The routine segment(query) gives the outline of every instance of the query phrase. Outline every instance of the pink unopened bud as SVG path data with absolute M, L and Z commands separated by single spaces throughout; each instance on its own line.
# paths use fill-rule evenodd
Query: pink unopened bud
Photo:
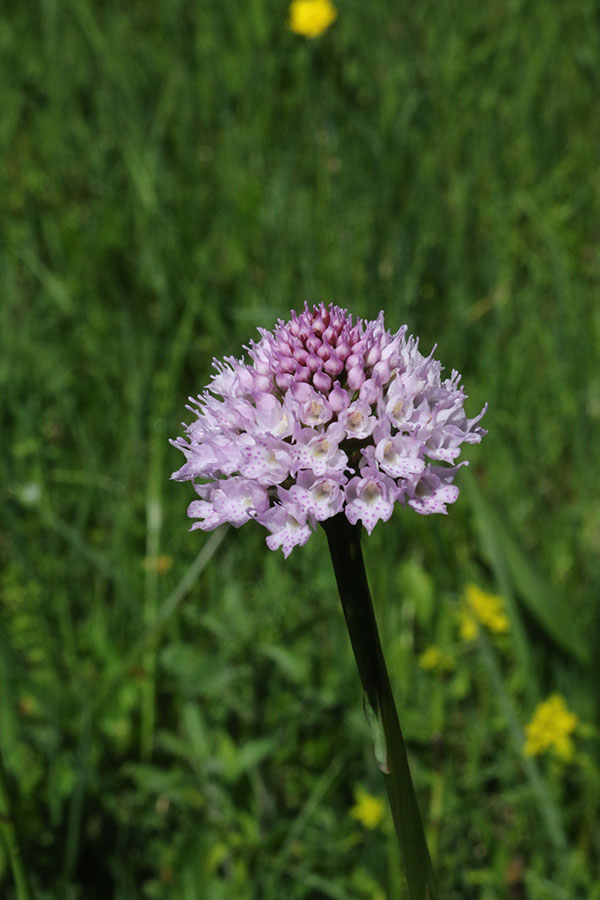
M 333 355 L 325 362 L 323 368 L 326 373 L 333 376 L 340 374 L 344 368 L 344 364 L 340 358 L 336 355 Z
M 360 400 L 367 402 L 370 405 L 374 404 L 377 400 L 381 393 L 381 390 L 378 384 L 372 379 L 368 379 L 361 385 L 359 395 Z
M 363 362 L 362 356 L 355 353 L 353 347 L 353 352 L 347 357 L 346 361 L 346 368 L 349 370 L 358 366 L 362 368 Z
M 333 390 L 330 393 L 328 399 L 329 404 L 335 413 L 338 413 L 347 408 L 350 404 L 350 398 L 347 392 L 340 387 L 339 381 L 335 381 Z
M 305 366 L 300 366 L 297 370 L 293 379 L 297 382 L 307 382 L 310 380 L 311 372 L 309 368 Z
M 350 354 L 350 349 L 349 344 L 343 341 L 336 346 L 336 355 L 340 360 L 345 361 Z
M 275 381 L 277 385 L 280 389 L 284 391 L 288 389 L 295 379 L 293 375 L 291 374 L 280 373 L 275 376 Z
M 378 343 L 376 343 L 372 346 L 371 346 L 365 355 L 364 361 L 366 366 L 370 368 L 374 366 L 378 362 L 380 358 L 380 348 Z
M 373 370 L 372 377 L 380 384 L 384 384 L 389 381 L 391 376 L 389 364 L 386 360 L 380 360 L 375 366 Z
M 364 382 L 366 378 L 363 368 L 359 366 L 356 366 L 348 372 L 348 377 L 347 379 L 349 387 L 353 390 L 358 390 Z
M 308 355 L 308 352 L 304 348 L 300 347 L 294 350 L 294 357 L 301 366 L 305 366 Z
M 310 354 L 307 359 L 306 364 L 310 371 L 314 373 L 318 371 L 322 366 L 322 361 L 314 354 Z
M 344 319 L 338 315 L 332 314 L 334 315 L 330 315 L 330 326 L 335 329 L 336 334 L 340 334 L 343 329 L 344 323 Z
M 331 378 L 325 373 L 321 371 L 317 371 L 313 377 L 313 383 L 316 389 L 324 392 L 329 390 L 331 386 Z
M 292 397 L 299 402 L 304 402 L 313 398 L 314 396 L 313 390 L 308 383 L 302 382 L 304 383 L 295 384 L 292 388 Z
M 279 360 L 279 367 L 282 372 L 287 373 L 293 373 L 296 369 L 298 367 L 298 363 L 292 357 L 286 356 Z

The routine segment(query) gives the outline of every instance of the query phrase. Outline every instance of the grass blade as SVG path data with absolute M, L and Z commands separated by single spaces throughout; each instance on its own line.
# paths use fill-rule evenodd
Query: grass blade
M 494 546 L 501 559 L 495 560 L 498 568 L 507 572 L 517 593 L 529 612 L 554 642 L 583 665 L 589 663 L 590 649 L 572 617 L 568 612 L 568 607 L 513 537 L 501 516 L 492 508 L 479 488 L 473 477 L 466 479 L 480 531 L 492 536 Z

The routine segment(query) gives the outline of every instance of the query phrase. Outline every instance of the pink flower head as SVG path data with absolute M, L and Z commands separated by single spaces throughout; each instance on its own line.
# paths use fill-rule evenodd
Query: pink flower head
M 176 480 L 202 481 L 195 488 L 201 499 L 191 503 L 187 515 L 198 520 L 192 527 L 210 530 L 227 521 L 237 527 L 252 518 L 268 529 L 267 545 L 272 549 L 281 547 L 286 557 L 295 546 L 305 544 L 318 523 L 342 512 L 352 524 L 360 520 L 370 534 L 377 521 L 390 519 L 395 502 L 404 503 L 420 514 L 446 513 L 446 504 L 455 502 L 459 492 L 453 482 L 462 443 L 478 443 L 486 432 L 478 424 L 486 409 L 470 420 L 464 413 L 465 395 L 457 372 L 442 380 L 440 362 L 419 352 L 417 339 L 406 337 L 406 326 L 394 334 L 386 330 L 382 312 L 375 321 L 354 320 L 345 309 L 321 303 L 298 314 L 292 311 L 290 321 L 279 320 L 272 332 L 259 328 L 260 339 L 247 347 L 249 361 L 231 358 L 214 362 L 216 372 L 205 391 L 187 407 L 197 418 L 186 428 L 186 437 L 171 441 L 186 457 L 185 465 L 171 476 Z

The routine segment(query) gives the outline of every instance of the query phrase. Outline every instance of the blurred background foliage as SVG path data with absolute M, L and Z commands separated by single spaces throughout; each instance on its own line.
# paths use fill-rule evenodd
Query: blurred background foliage
M 211 535 L 187 532 L 187 488 L 167 481 L 181 457 L 166 441 L 179 432 L 186 397 L 204 387 L 213 356 L 227 355 L 306 301 L 333 301 L 369 318 L 383 308 L 391 330 L 405 323 L 449 367 L 463 371 L 472 416 L 488 400 L 487 439 L 471 451 L 460 500 L 447 517 L 425 519 L 403 510 L 364 543 L 368 569 L 435 864 L 445 900 L 600 897 L 599 655 L 600 227 L 600 10 L 595 0 L 512 0 L 337 3 L 338 20 L 312 42 L 289 31 L 285 2 L 52 0 L 36 3 L 5 1 L 0 22 L 1 117 L 0 396 L 3 472 L 0 529 L 0 742 L 22 852 L 37 898 L 99 898 L 401 900 L 404 890 L 389 817 L 371 829 L 352 811 L 358 792 L 382 794 L 322 533 L 286 560 L 268 551 L 258 526 Z M 524 729 L 539 702 L 558 691 L 578 717 L 573 758 L 523 756 Z M 458 619 L 467 582 L 501 596 L 511 627 L 466 639 Z M 0 842 L 0 895 L 15 898 L 7 850 Z

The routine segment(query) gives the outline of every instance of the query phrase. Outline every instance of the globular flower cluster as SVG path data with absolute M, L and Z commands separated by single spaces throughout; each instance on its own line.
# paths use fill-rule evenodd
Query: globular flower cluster
M 419 352 L 417 339 L 406 336 L 406 326 L 394 334 L 385 329 L 383 312 L 373 321 L 356 320 L 339 306 L 320 304 L 278 322 L 272 332 L 259 328 L 260 340 L 247 346 L 249 362 L 231 357 L 213 363 L 217 371 L 205 390 L 186 407 L 197 417 L 186 429 L 187 436 L 170 442 L 185 453 L 186 464 L 171 476 L 176 480 L 192 480 L 199 498 L 190 504 L 187 515 L 198 520 L 192 527 L 210 530 L 226 522 L 238 527 L 252 518 L 268 529 L 267 545 L 273 550 L 281 547 L 286 558 L 295 546 L 305 544 L 318 523 L 343 512 L 352 525 L 360 521 L 370 534 L 378 520 L 388 521 L 396 502 L 406 504 L 420 514 L 446 513 L 446 504 L 455 502 L 459 489 L 453 484 L 462 443 L 478 443 L 486 432 L 477 424 L 486 410 L 471 420 L 464 415 L 465 396 L 458 371 L 442 381 L 440 362 Z

